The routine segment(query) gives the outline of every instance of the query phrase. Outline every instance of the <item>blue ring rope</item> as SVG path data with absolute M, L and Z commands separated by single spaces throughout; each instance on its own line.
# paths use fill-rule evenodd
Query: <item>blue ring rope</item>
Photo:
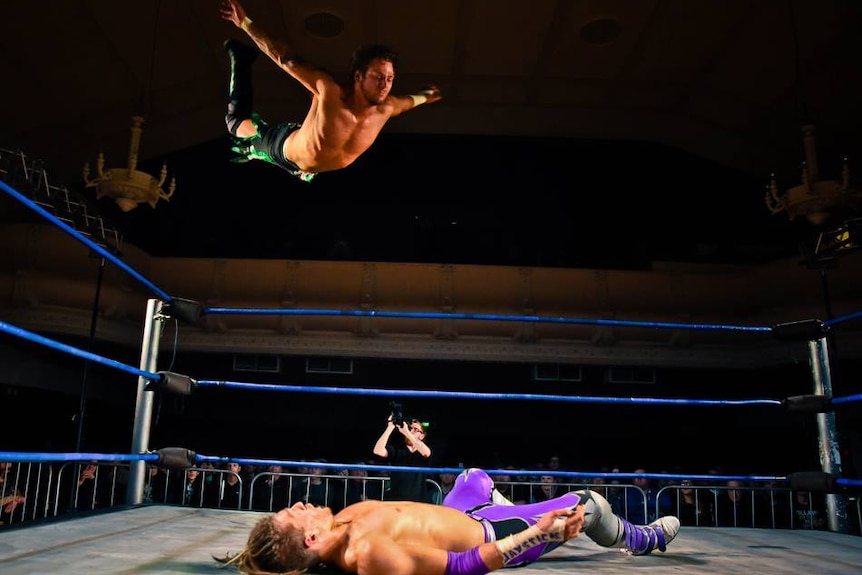
M 198 380 L 195 385 L 202 386 L 288 392 L 333 394 L 344 395 L 394 396 L 403 397 L 441 397 L 467 399 L 531 400 L 588 403 L 616 403 L 666 405 L 782 405 L 780 400 L 763 399 L 753 400 L 695 400 L 685 399 L 601 397 L 589 396 L 568 396 L 536 394 L 461 392 L 430 390 L 407 390 L 308 386 L 290 386 L 274 384 L 259 384 L 213 380 Z
M 201 387 L 218 387 L 289 392 L 357 395 L 418 397 L 448 397 L 466 399 L 532 400 L 589 403 L 617 403 L 663 405 L 723 405 L 728 406 L 751 405 L 770 405 L 779 406 L 783 404 L 781 400 L 767 399 L 743 400 L 706 400 L 651 398 L 629 398 L 584 396 L 567 396 L 536 394 L 498 394 L 491 393 L 355 388 L 308 386 L 297 386 L 281 384 L 262 384 L 217 380 L 196 380 L 195 385 Z M 124 371 L 133 375 L 155 381 L 160 379 L 161 375 L 136 368 L 108 358 L 51 339 L 10 324 L 0 320 L 0 331 L 73 355 Z M 862 400 L 862 394 L 831 399 L 833 404 L 849 403 Z
M 0 179 L 0 188 L 37 213 L 103 257 L 122 269 L 128 274 L 150 289 L 153 293 L 166 302 L 170 302 L 173 298 L 126 264 L 110 252 L 58 218 L 4 182 Z
M 116 454 L 94 453 L 52 453 L 0 452 L 0 461 L 17 462 L 28 462 L 32 461 L 45 462 L 72 461 L 118 461 L 122 462 L 143 461 L 158 461 L 160 457 L 158 453 L 146 454 Z
M 138 369 L 115 360 L 109 359 L 51 339 L 9 324 L 0 320 L 0 331 L 25 339 L 86 359 L 111 367 L 122 370 L 137 376 L 150 379 L 159 379 L 159 375 Z
M 862 317 L 862 311 L 858 311 L 824 321 L 823 324 L 826 327 L 831 327 L 841 323 Z
M 295 315 L 335 316 L 401 318 L 480 320 L 595 325 L 682 329 L 715 329 L 740 331 L 771 332 L 774 328 L 767 326 L 752 326 L 709 324 L 691 324 L 668 322 L 654 322 L 602 319 L 556 317 L 546 316 L 437 312 L 403 312 L 372 310 L 303 309 L 264 309 L 242 308 L 205 308 L 202 313 L 217 315 Z

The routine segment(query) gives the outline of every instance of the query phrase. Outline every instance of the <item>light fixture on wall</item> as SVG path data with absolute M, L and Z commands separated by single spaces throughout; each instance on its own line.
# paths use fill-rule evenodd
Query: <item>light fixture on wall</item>
M 164 164 L 158 178 L 137 169 L 138 156 L 144 118 L 139 115 L 133 115 L 131 126 L 131 139 L 127 167 L 105 169 L 105 158 L 103 153 L 99 153 L 96 163 L 96 177 L 90 180 L 90 167 L 88 162 L 83 168 L 83 179 L 87 188 L 96 188 L 96 198 L 108 197 L 113 198 L 122 211 L 128 212 L 145 202 L 154 208 L 159 200 L 169 201 L 175 191 L 176 181 L 172 177 L 165 191 L 164 185 L 167 180 L 167 165 Z M 157 2 L 155 11 L 149 86 L 149 95 L 152 93 L 160 8 L 161 2 Z
M 792 0 L 788 0 L 790 25 L 793 39 L 796 77 L 797 103 L 803 118 L 802 132 L 805 160 L 802 166 L 801 183 L 783 192 L 779 191 L 775 175 L 772 174 L 765 195 L 765 203 L 772 214 L 785 213 L 790 220 L 803 217 L 816 226 L 820 226 L 852 213 L 862 202 L 862 193 L 851 188 L 849 163 L 845 156 L 841 173 L 839 180 L 821 180 L 818 167 L 814 124 L 807 119 L 808 114 L 802 91 L 800 55 L 797 29 L 793 9 Z

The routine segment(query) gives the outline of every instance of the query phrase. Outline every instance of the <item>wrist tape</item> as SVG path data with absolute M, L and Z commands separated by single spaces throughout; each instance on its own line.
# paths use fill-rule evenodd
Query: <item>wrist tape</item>
M 447 563 L 445 571 L 445 575 L 485 575 L 491 571 L 485 564 L 481 558 L 479 552 L 479 547 L 475 547 L 467 551 L 458 553 L 450 551 L 447 552 Z
M 410 95 L 410 98 L 412 98 L 414 107 L 422 104 L 426 102 L 428 97 L 424 94 L 421 93 L 417 95 Z
M 561 520 L 556 520 L 548 532 L 544 532 L 536 525 L 495 542 L 497 549 L 503 560 L 504 564 L 508 564 L 515 558 L 529 549 L 542 544 L 560 542 L 564 541 L 565 522 Z
M 247 16 L 245 16 L 241 22 L 240 24 L 240 28 L 245 31 L 247 31 L 249 27 L 252 23 L 252 20 Z

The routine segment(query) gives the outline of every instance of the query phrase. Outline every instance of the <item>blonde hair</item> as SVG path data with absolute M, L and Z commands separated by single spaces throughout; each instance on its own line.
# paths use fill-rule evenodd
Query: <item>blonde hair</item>
M 251 530 L 245 549 L 234 555 L 228 554 L 223 558 L 213 558 L 226 566 L 234 566 L 245 575 L 299 575 L 320 563 L 318 553 L 306 548 L 304 540 L 304 532 L 300 529 L 292 527 L 276 529 L 272 514 L 259 520 Z

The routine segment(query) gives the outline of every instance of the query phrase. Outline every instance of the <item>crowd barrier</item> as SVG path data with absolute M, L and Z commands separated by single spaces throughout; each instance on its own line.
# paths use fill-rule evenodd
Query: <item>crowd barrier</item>
M 617 514 L 627 518 L 654 517 L 670 514 L 679 516 L 685 525 L 701 527 L 756 527 L 776 529 L 826 529 L 825 498 L 822 492 L 795 490 L 784 487 L 733 486 L 704 482 L 692 485 L 686 479 L 658 487 L 650 506 L 648 493 L 634 484 L 617 482 L 556 482 L 557 493 L 586 489 L 597 491 L 608 499 Z M 291 472 L 263 470 L 242 473 L 210 466 L 194 466 L 184 470 L 162 468 L 148 463 L 143 505 L 170 505 L 272 512 L 300 501 L 309 501 L 339 509 L 364 499 L 386 499 L 387 475 L 358 475 L 347 469 L 337 473 Z M 130 464 L 94 460 L 62 462 L 26 461 L 1 464 L 0 501 L 6 506 L 16 494 L 24 498 L 8 512 L 4 511 L 0 528 L 18 526 L 27 522 L 127 506 L 125 494 Z M 528 503 L 544 483 L 537 481 L 497 481 L 497 485 L 505 494 L 519 502 Z M 862 534 L 862 499 L 853 495 L 850 499 L 854 534 Z M 428 478 L 428 502 L 441 503 L 445 495 L 439 481 Z M 687 514 L 681 503 L 687 490 L 702 513 Z

